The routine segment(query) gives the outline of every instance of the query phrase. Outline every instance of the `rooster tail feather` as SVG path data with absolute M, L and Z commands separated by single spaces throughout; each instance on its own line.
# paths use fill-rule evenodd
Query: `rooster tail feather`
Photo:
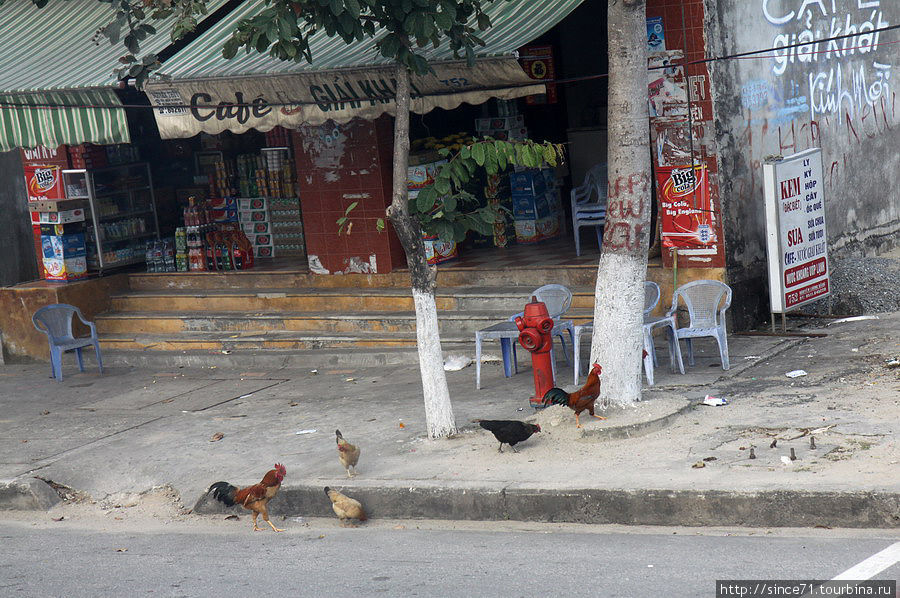
M 546 392 L 542 400 L 542 404 L 546 406 L 547 405 L 555 404 L 564 406 L 568 405 L 569 398 L 569 394 L 560 388 L 554 387 Z
M 234 506 L 235 504 L 235 493 L 237 492 L 238 488 L 228 483 L 228 482 L 221 481 L 215 483 L 210 486 L 207 492 L 212 494 L 213 498 L 229 507 Z

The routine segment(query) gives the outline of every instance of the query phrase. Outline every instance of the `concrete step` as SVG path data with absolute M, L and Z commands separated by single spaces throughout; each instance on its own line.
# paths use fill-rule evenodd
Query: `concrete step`
M 287 288 L 409 288 L 410 283 L 409 274 L 405 269 L 387 274 L 351 274 L 326 276 L 313 274 L 299 268 L 295 270 L 267 272 L 254 270 L 223 273 L 213 272 L 158 273 L 136 273 L 128 275 L 131 290 L 172 290 Z M 550 281 L 572 287 L 595 286 L 597 268 L 596 264 L 573 266 L 525 266 L 512 269 L 502 269 L 451 267 L 438 267 L 437 281 L 439 287 L 473 286 L 529 287 L 536 288 Z
M 415 330 L 416 317 L 414 312 L 245 312 L 133 312 L 119 311 L 98 315 L 95 319 L 100 334 L 179 334 L 185 332 L 207 332 L 218 331 L 241 332 L 296 331 L 323 333 L 378 332 L 411 332 Z M 442 333 L 470 333 L 506 319 L 512 314 L 508 311 L 438 311 L 440 329 Z M 573 309 L 566 316 L 577 324 L 589 321 L 592 316 L 592 309 Z
M 176 289 L 160 291 L 134 291 L 110 296 L 111 311 L 142 312 L 196 312 L 206 314 L 212 312 L 363 312 L 398 312 L 415 310 L 410 291 L 404 288 L 369 288 L 357 289 L 340 287 L 336 288 L 263 288 L 247 290 L 243 289 Z M 530 298 L 529 293 L 535 289 L 512 289 L 504 287 L 472 287 L 438 290 L 435 303 L 439 311 L 475 311 L 494 310 L 511 314 L 522 310 Z M 577 287 L 573 289 L 573 309 L 594 307 L 594 287 Z
M 251 350 L 230 351 L 190 350 L 167 351 L 103 348 L 104 363 L 113 366 L 125 366 L 163 370 L 173 368 L 204 368 L 213 367 L 223 371 L 245 372 L 258 370 L 267 371 L 285 368 L 299 368 L 314 369 L 332 367 L 375 367 L 389 365 L 407 364 L 411 367 L 417 367 L 418 356 L 416 347 L 385 348 L 362 351 L 356 348 L 344 349 L 289 350 L 283 349 Z M 500 370 L 502 377 L 502 366 L 497 366 Z M 520 358 L 520 371 L 523 366 Z M 474 354 L 473 348 L 468 354 Z
M 110 334 L 170 334 L 186 332 L 262 332 L 278 330 L 327 333 L 332 332 L 414 332 L 416 323 L 416 313 L 410 312 L 379 312 L 205 312 L 110 312 L 96 316 L 97 329 L 101 335 Z M 482 311 L 450 312 L 438 311 L 438 323 L 442 333 L 471 333 L 506 319 L 510 316 L 510 312 Z M 593 311 L 585 309 L 569 310 L 567 317 L 577 324 L 590 321 Z
M 175 334 L 103 334 L 100 339 L 103 350 L 160 351 L 188 351 L 221 352 L 269 350 L 283 350 L 296 351 L 326 349 L 367 349 L 380 350 L 386 348 L 416 348 L 416 336 L 414 332 L 390 332 L 322 333 L 298 331 L 258 331 L 238 332 L 218 331 L 198 332 L 194 331 Z M 442 345 L 446 351 L 456 346 L 474 344 L 474 335 L 452 336 L 442 336 Z

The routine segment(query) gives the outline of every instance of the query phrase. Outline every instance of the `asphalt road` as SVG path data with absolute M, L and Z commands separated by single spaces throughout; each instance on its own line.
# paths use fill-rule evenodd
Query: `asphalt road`
M 20 520 L 0 520 L 0 596 L 31 597 L 180 596 L 412 596 L 433 597 L 602 596 L 606 597 L 715 596 L 716 579 L 831 579 L 892 545 L 891 554 L 900 554 L 897 531 L 873 530 L 737 531 L 684 528 L 633 528 L 597 526 L 516 524 L 449 524 L 445 522 L 380 522 L 361 529 L 341 529 L 332 520 L 286 521 L 287 533 L 251 532 L 248 518 L 236 522 L 216 520 L 203 527 L 160 524 L 112 531 L 107 523 L 91 530 L 90 523 L 49 525 Z M 872 578 L 898 579 L 900 563 L 895 562 Z

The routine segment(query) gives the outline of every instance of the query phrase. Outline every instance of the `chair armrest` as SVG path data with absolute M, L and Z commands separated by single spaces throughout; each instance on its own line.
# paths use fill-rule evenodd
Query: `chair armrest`
M 91 338 L 97 338 L 96 324 L 92 321 L 86 320 L 80 310 L 78 310 L 75 312 L 79 319 L 84 325 L 88 326 L 91 331 Z

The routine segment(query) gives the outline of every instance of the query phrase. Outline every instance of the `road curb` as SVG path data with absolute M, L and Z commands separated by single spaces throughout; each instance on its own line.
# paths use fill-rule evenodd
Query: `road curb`
M 473 520 L 491 521 L 504 520 L 601 524 L 684 526 L 795 527 L 900 528 L 900 493 L 868 491 L 850 492 L 819 492 L 784 490 L 745 492 L 721 490 L 676 490 L 574 489 L 554 490 L 513 486 L 482 487 L 468 486 L 442 487 L 436 485 L 345 487 L 330 485 L 361 501 L 371 518 L 400 519 Z M 323 491 L 324 485 L 283 487 L 270 506 L 271 515 L 318 517 L 333 517 L 331 505 Z M 205 514 L 231 512 L 203 496 L 193 511 Z
M 51 488 L 48 484 L 35 478 L 30 478 L 25 480 L 16 480 L 0 481 L 0 510 L 47 510 L 59 502 L 60 498 L 56 491 Z
M 593 440 L 617 440 L 641 437 L 665 429 L 679 417 L 694 410 L 699 405 L 701 401 L 686 399 L 686 404 L 675 411 L 655 419 L 624 425 L 583 429 L 582 438 Z

